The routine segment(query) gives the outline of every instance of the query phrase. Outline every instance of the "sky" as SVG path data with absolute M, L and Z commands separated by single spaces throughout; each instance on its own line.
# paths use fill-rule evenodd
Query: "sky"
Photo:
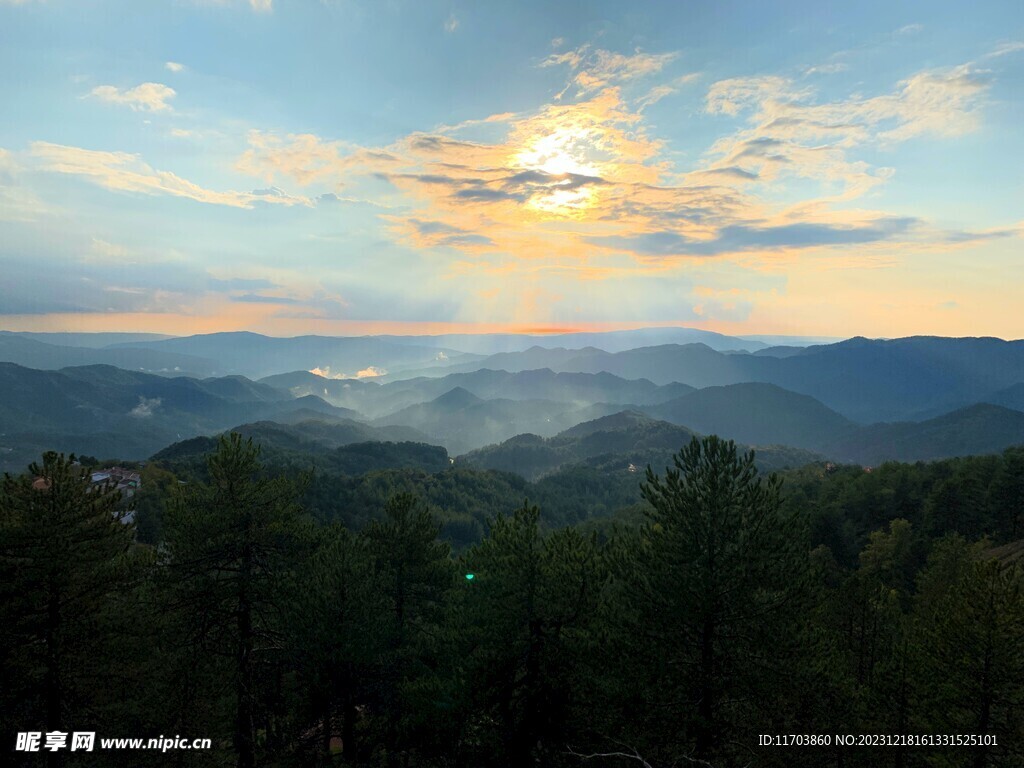
M 0 0 L 0 329 L 39 331 L 144 331 L 181 334 L 247 329 L 273 335 L 592 330 L 681 324 L 731 334 L 1024 336 L 1024 3 L 1007 2 L 688 2 L 345 0 Z

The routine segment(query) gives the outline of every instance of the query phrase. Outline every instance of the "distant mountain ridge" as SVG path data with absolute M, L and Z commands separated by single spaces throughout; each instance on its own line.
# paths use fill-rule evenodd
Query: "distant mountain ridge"
M 433 378 L 421 377 L 384 383 L 327 379 L 307 372 L 300 371 L 264 378 L 259 381 L 297 396 L 303 394 L 316 394 L 339 406 L 353 408 L 368 416 L 377 417 L 385 416 L 407 406 L 432 400 L 454 388 L 464 389 L 483 399 L 550 400 L 578 405 L 600 402 L 634 403 L 644 405 L 661 403 L 693 391 L 688 385 L 675 383 L 659 386 L 645 379 L 628 380 L 608 373 L 557 373 L 545 368 L 511 373 L 503 370 L 482 369 Z
M 450 465 L 447 452 L 442 447 L 429 444 L 423 436 L 406 427 L 377 429 L 353 422 L 327 423 L 320 421 L 301 421 L 294 424 L 262 421 L 230 427 L 230 431 L 252 439 L 260 445 L 265 459 L 287 464 L 295 454 L 301 465 L 307 457 L 328 454 L 332 469 L 341 469 L 350 475 L 373 469 L 415 467 L 438 472 Z M 203 455 L 216 449 L 218 438 L 212 435 L 195 437 L 166 446 L 150 457 L 157 461 L 201 460 Z
M 913 337 L 885 340 L 859 338 L 816 346 L 717 351 L 702 343 L 655 345 L 611 353 L 593 346 L 576 349 L 537 346 L 487 357 L 414 346 L 405 339 L 306 337 L 275 339 L 254 334 L 215 334 L 94 348 L 53 345 L 18 334 L 0 333 L 0 353 L 39 361 L 39 368 L 0 362 L 0 468 L 19 468 L 48 448 L 137 459 L 176 440 L 256 422 L 360 424 L 364 438 L 438 442 L 456 456 L 525 435 L 551 439 L 583 423 L 625 412 L 701 433 L 716 434 L 753 446 L 786 445 L 839 460 L 871 465 L 890 458 L 911 461 L 996 451 L 1024 441 L 1024 341 L 977 338 Z M 242 376 L 184 376 L 164 368 L 157 375 L 135 364 L 206 363 L 192 352 L 211 354 L 235 345 L 237 356 L 332 350 L 371 355 L 384 352 L 411 364 L 429 357 L 438 376 L 331 378 L 300 369 L 255 380 Z M 125 355 L 127 368 L 106 363 L 52 369 L 61 360 Z
M 271 387 L 235 377 L 216 379 L 172 378 L 101 365 L 66 368 L 58 371 L 30 369 L 10 363 L 0 363 L 0 469 L 21 469 L 47 449 L 139 460 L 179 438 L 214 432 L 242 422 L 264 419 L 287 418 L 292 411 L 311 411 L 336 419 L 359 418 L 354 411 L 338 408 L 317 397 L 295 399 Z
M 1006 341 L 990 338 L 913 337 L 874 341 L 859 337 L 835 344 L 812 346 L 781 357 L 760 354 L 720 353 L 702 344 L 652 346 L 612 354 L 595 349 L 530 351 L 490 357 L 477 365 L 513 371 L 536 367 L 540 360 L 555 372 L 606 372 L 625 378 L 646 378 L 656 384 L 679 382 L 698 388 L 753 382 L 767 383 L 813 397 L 850 420 L 861 423 L 922 418 L 981 401 L 991 393 L 1024 381 L 1024 341 Z
M 686 426 L 703 434 L 718 434 L 752 445 L 786 445 L 819 451 L 856 428 L 852 422 L 808 395 L 802 395 L 767 383 L 743 383 L 699 389 L 667 402 L 643 408 L 644 413 L 659 419 Z
M 371 422 L 376 427 L 400 425 L 410 426 L 430 436 L 455 455 L 526 432 L 533 432 L 550 435 L 581 421 L 592 413 L 592 406 L 577 407 L 566 403 L 539 399 L 517 400 L 498 398 L 485 400 L 460 387 L 456 387 L 430 401 L 414 404 Z
M 569 333 L 550 335 L 512 334 L 455 334 L 440 336 L 322 336 L 272 337 L 246 331 L 178 336 L 136 333 L 37 333 L 0 331 L 0 360 L 33 367 L 55 369 L 74 365 L 107 364 L 155 373 L 176 372 L 200 376 L 240 374 L 254 379 L 296 370 L 329 369 L 333 375 L 355 377 L 361 373 L 415 375 L 455 363 L 466 363 L 497 352 L 521 351 L 533 347 L 585 347 L 593 345 L 612 352 L 656 344 L 703 342 L 716 349 L 753 351 L 768 346 L 762 342 L 685 327 L 658 327 L 621 331 Z
M 425 382 L 385 390 L 392 401 L 376 403 L 380 392 L 356 386 L 370 381 L 387 386 L 419 378 L 438 378 L 487 370 L 514 373 L 548 368 L 554 374 L 595 374 L 631 381 L 647 380 L 652 385 L 702 388 L 754 382 L 770 384 L 814 398 L 851 421 L 864 424 L 886 421 L 923 420 L 976 403 L 998 398 L 997 393 L 1024 382 L 1024 342 L 990 338 L 951 338 L 924 336 L 871 340 L 859 336 L 840 342 L 803 347 L 796 344 L 758 347 L 748 341 L 685 328 L 659 328 L 625 331 L 537 336 L 508 334 L 477 338 L 464 335 L 437 337 L 310 337 L 278 338 L 243 332 L 123 342 L 98 349 L 45 343 L 27 335 L 0 333 L 0 359 L 43 370 L 98 363 L 168 376 L 186 374 L 200 378 L 238 373 L 252 379 L 317 369 L 348 377 L 339 386 L 324 378 L 318 391 L 306 391 L 376 418 L 436 396 L 458 385 L 485 399 L 501 398 L 569 400 L 574 386 L 581 400 L 655 405 L 640 393 L 591 393 L 583 383 L 535 382 L 528 386 L 548 386 L 548 391 L 501 391 L 500 387 L 527 386 L 512 379 L 495 379 L 487 386 L 481 373 L 475 384 L 451 379 L 430 392 Z M 97 344 L 95 336 L 67 335 L 69 342 Z M 356 401 L 355 390 L 375 400 L 373 410 Z M 442 345 L 449 341 L 481 352 L 468 352 Z M 505 350 L 487 357 L 480 353 L 496 346 Z M 413 386 L 423 391 L 398 394 Z M 339 393 L 347 384 L 349 401 Z
M 13 363 L 28 368 L 55 370 L 67 367 L 100 364 L 114 366 L 125 369 L 172 375 L 211 376 L 217 365 L 212 361 L 204 358 L 167 351 L 144 348 L 107 348 L 97 349 L 81 346 L 66 346 L 42 342 L 36 339 L 13 334 L 0 334 L 0 361 Z
M 985 403 L 980 403 L 920 422 L 881 423 L 859 428 L 825 448 L 826 455 L 839 461 L 873 465 L 889 460 L 908 462 L 929 461 L 960 456 L 995 454 L 1015 445 L 1024 445 L 1024 412 Z

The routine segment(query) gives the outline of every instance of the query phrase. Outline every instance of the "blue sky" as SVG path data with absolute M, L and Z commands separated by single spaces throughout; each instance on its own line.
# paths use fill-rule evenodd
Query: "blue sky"
M 1024 165 L 1020 126 L 1024 99 L 1024 8 L 1018 2 L 964 3 L 511 3 L 357 2 L 353 0 L 187 0 L 139 3 L 88 0 L 0 0 L 0 267 L 0 328 L 31 330 L 145 330 L 184 333 L 246 328 L 275 334 L 614 328 L 679 323 L 732 333 L 1024 335 L 1024 259 L 1020 259 Z

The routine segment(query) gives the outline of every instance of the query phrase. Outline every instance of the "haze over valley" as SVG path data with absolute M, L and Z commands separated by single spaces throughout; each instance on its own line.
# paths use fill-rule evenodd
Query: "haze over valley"
M 1024 441 L 1024 343 L 994 339 L 922 337 L 887 340 L 851 339 L 830 344 L 773 346 L 681 328 L 629 333 L 636 341 L 677 341 L 623 349 L 623 334 L 476 337 L 416 338 L 275 338 L 243 333 L 102 343 L 102 336 L 29 337 L 5 333 L 0 366 L 0 460 L 6 470 L 17 470 L 45 448 L 122 460 L 142 461 L 172 443 L 258 422 L 288 425 L 297 435 L 329 425 L 344 429 L 351 441 L 419 442 L 443 447 L 453 459 L 469 462 L 535 438 L 561 440 L 580 425 L 620 414 L 634 414 L 645 428 L 661 423 L 758 447 L 781 446 L 806 451 L 823 460 L 872 466 L 888 460 L 915 461 L 997 452 Z

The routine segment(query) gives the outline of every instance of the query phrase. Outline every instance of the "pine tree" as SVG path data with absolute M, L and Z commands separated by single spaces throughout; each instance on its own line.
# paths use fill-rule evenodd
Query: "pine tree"
M 934 765 L 970 765 L 976 768 L 993 765 L 1018 765 L 1024 758 L 1024 718 L 1020 715 L 1024 694 L 1024 571 L 1018 563 L 1003 563 L 990 557 L 980 544 L 971 545 L 956 535 L 937 544 L 920 578 L 914 613 L 914 676 L 917 680 L 916 727 L 924 731 L 943 733 L 997 734 L 998 747 L 980 744 L 970 750 L 945 750 L 932 756 Z
M 423 501 L 413 494 L 397 493 L 385 505 L 385 519 L 371 524 L 364 533 L 376 570 L 376 589 L 385 601 L 386 613 L 379 628 L 384 657 L 381 694 L 384 717 L 383 746 L 390 764 L 395 765 L 414 748 L 429 748 L 439 712 L 429 712 L 429 703 L 437 692 L 423 687 L 438 664 L 446 598 L 453 586 L 454 572 L 448 544 L 437 540 L 440 527 Z
M 3 732 L 47 729 L 67 732 L 72 725 L 95 725 L 87 720 L 96 702 L 96 687 L 105 687 L 104 673 L 113 661 L 97 630 L 119 593 L 127 590 L 132 578 L 130 551 L 134 527 L 123 522 L 124 500 L 111 484 L 92 484 L 89 473 L 70 456 L 49 452 L 23 476 L 4 475 L 0 492 L 0 633 L 3 657 Z M 57 764 L 61 755 L 50 752 L 50 763 Z
M 309 549 L 311 531 L 296 503 L 302 488 L 285 477 L 269 479 L 260 476 L 259 448 L 234 433 L 220 438 L 217 451 L 208 458 L 209 483 L 194 485 L 170 504 L 164 526 L 163 570 L 172 607 L 182 619 L 183 648 L 191 675 L 183 675 L 183 682 L 197 684 L 210 680 L 211 670 L 197 667 L 205 660 L 221 658 L 232 682 L 231 734 L 239 768 L 252 768 L 256 764 L 257 732 L 261 731 L 271 752 L 275 746 L 274 708 L 267 706 L 267 691 L 274 687 L 286 641 L 282 598 L 298 564 Z M 186 695 L 182 715 L 188 715 L 195 708 Z M 209 723 L 196 723 L 195 727 L 209 727 Z
M 764 483 L 755 469 L 753 452 L 740 457 L 734 444 L 713 436 L 694 440 L 674 457 L 674 466 L 661 478 L 648 468 L 642 496 L 648 503 L 647 522 L 620 552 L 617 576 L 626 652 L 637 661 L 629 669 L 642 673 L 648 709 L 652 744 L 678 744 L 684 754 L 663 756 L 708 760 L 726 755 L 729 741 L 749 742 L 750 730 L 776 713 L 758 711 L 758 702 L 776 700 L 795 662 L 795 624 L 806 596 L 809 561 L 805 527 L 801 518 L 780 512 L 780 481 L 773 475 Z
M 1024 536 L 1024 451 L 1020 447 L 1005 451 L 998 469 L 989 490 L 989 500 L 990 516 L 995 522 L 993 534 L 1003 541 L 1014 541 Z
M 576 733 L 590 729 L 581 716 L 591 698 L 588 693 L 594 682 L 586 673 L 593 670 L 585 658 L 603 577 L 595 537 L 586 538 L 573 529 L 562 529 L 542 539 L 538 528 L 539 509 L 526 502 L 510 516 L 497 516 L 488 537 L 464 556 L 463 567 L 473 578 L 465 582 L 462 619 L 468 715 L 467 751 L 476 763 L 503 765 L 552 764 Z
M 387 604 L 366 538 L 358 536 L 339 526 L 331 526 L 320 531 L 317 551 L 300 569 L 287 599 L 287 618 L 289 629 L 289 661 L 297 676 L 297 693 L 293 707 L 296 722 L 292 734 L 305 764 L 332 765 L 332 739 L 341 736 L 341 752 L 347 762 L 355 762 L 361 750 L 357 740 L 358 708 L 373 700 L 373 684 L 379 677 L 379 659 L 389 618 Z

